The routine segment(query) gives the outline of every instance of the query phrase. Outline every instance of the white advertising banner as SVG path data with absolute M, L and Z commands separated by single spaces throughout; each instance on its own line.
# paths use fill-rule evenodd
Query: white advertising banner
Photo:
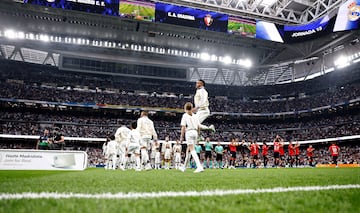
M 86 169 L 87 165 L 87 161 L 88 157 L 86 152 L 80 151 L 41 150 L 11 149 L 0 149 L 0 170 L 82 170 Z

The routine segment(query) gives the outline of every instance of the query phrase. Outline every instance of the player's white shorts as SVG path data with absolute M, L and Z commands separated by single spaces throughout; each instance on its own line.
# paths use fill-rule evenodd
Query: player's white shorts
M 197 116 L 200 123 L 201 124 L 206 118 L 210 116 L 210 111 L 207 107 L 206 109 L 199 109 L 196 113 Z
M 136 154 L 140 154 L 140 145 L 136 143 L 130 143 L 128 146 L 128 154 L 134 154 L 132 153 Z
M 164 155 L 164 159 L 168 159 L 167 160 L 171 159 L 171 149 L 165 149 Z
M 178 163 L 182 162 L 181 161 L 181 153 L 175 153 L 174 156 L 175 157 L 174 161 Z
M 198 136 L 198 132 L 195 130 L 187 130 L 185 136 L 186 142 L 188 145 L 195 144 L 197 140 Z
M 141 147 L 150 148 L 151 146 L 151 137 L 143 137 L 142 139 L 141 137 L 140 146 Z

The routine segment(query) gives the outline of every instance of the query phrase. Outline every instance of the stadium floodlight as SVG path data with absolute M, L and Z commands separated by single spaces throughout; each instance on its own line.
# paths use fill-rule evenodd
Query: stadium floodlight
M 30 33 L 29 32 L 28 37 L 30 40 L 34 40 L 35 39 L 35 35 L 32 33 Z
M 335 70 L 332 66 L 331 68 L 324 70 L 324 72 L 325 74 L 331 72 Z
M 344 56 L 340 56 L 334 63 L 337 68 L 343 68 L 349 65 L 350 65 L 348 57 Z
M 38 39 L 44 42 L 49 42 L 50 40 L 49 36 L 44 34 L 40 34 L 40 39 Z
M 15 31 L 8 29 L 10 30 L 5 30 L 4 34 L 6 38 L 13 39 L 17 38 L 16 37 L 16 35 Z
M 222 62 L 226 64 L 230 64 L 232 62 L 232 58 L 230 56 L 226 56 L 222 58 Z
M 358 59 L 353 60 L 353 63 L 357 63 L 360 62 L 360 58 L 356 58 Z
M 204 52 L 205 53 L 201 53 L 200 55 L 200 59 L 202 60 L 209 61 L 211 58 L 209 54 Z
M 240 59 L 240 65 L 244 66 L 244 67 L 249 68 L 253 65 L 252 64 L 251 60 L 247 59 L 244 60 Z
M 20 31 L 16 33 L 16 37 L 19 39 L 24 39 L 25 37 L 25 33 Z
M 217 61 L 218 59 L 219 58 L 215 55 L 211 55 L 211 61 Z

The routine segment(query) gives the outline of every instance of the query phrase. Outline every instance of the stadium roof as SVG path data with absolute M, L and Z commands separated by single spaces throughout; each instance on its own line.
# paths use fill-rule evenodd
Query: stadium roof
M 338 8 L 343 1 L 339 0 L 161 0 L 156 2 L 162 2 L 180 5 L 184 6 L 195 7 L 212 11 L 216 11 L 234 15 L 256 19 L 264 20 L 276 23 L 287 24 L 302 24 L 310 22 L 330 13 Z
M 130 63 L 139 63 L 180 67 L 188 69 L 188 80 L 193 81 L 201 77 L 211 83 L 233 85 L 252 85 L 275 84 L 306 80 L 326 73 L 333 69 L 336 58 L 343 55 L 355 58 L 359 57 L 359 31 L 351 31 L 332 33 L 309 41 L 287 44 L 268 41 L 230 34 L 164 24 L 111 17 L 106 17 L 99 15 L 80 12 L 13 3 L 15 1 L 0 1 L 0 57 L 10 59 L 58 65 L 62 55 L 72 55 L 81 57 L 94 58 L 103 61 L 109 60 Z M 181 0 L 177 1 L 160 1 L 170 3 L 184 5 L 210 10 L 226 12 L 232 14 L 281 23 L 306 23 L 326 14 L 336 11 L 342 1 L 307 1 L 303 0 L 277 1 L 253 0 L 249 1 L 235 0 L 202 0 L 192 1 Z M 31 38 L 26 40 L 21 39 L 17 40 L 6 38 L 5 32 L 8 28 L 16 31 Z M 208 58 L 216 57 L 217 62 L 200 60 L 203 53 L 208 54 Z M 252 61 L 252 67 L 238 66 L 239 61 Z M 222 63 L 220 58 L 225 62 L 227 57 L 232 58 L 234 63 L 230 64 Z M 54 39 L 54 42 L 41 42 L 42 38 L 49 40 Z

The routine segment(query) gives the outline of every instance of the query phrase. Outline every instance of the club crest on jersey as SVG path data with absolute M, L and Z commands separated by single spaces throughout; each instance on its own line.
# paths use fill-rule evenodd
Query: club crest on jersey
M 209 27 L 209 25 L 210 27 L 213 22 L 213 19 L 211 15 L 209 14 L 208 14 L 204 17 L 204 21 L 205 25 Z

